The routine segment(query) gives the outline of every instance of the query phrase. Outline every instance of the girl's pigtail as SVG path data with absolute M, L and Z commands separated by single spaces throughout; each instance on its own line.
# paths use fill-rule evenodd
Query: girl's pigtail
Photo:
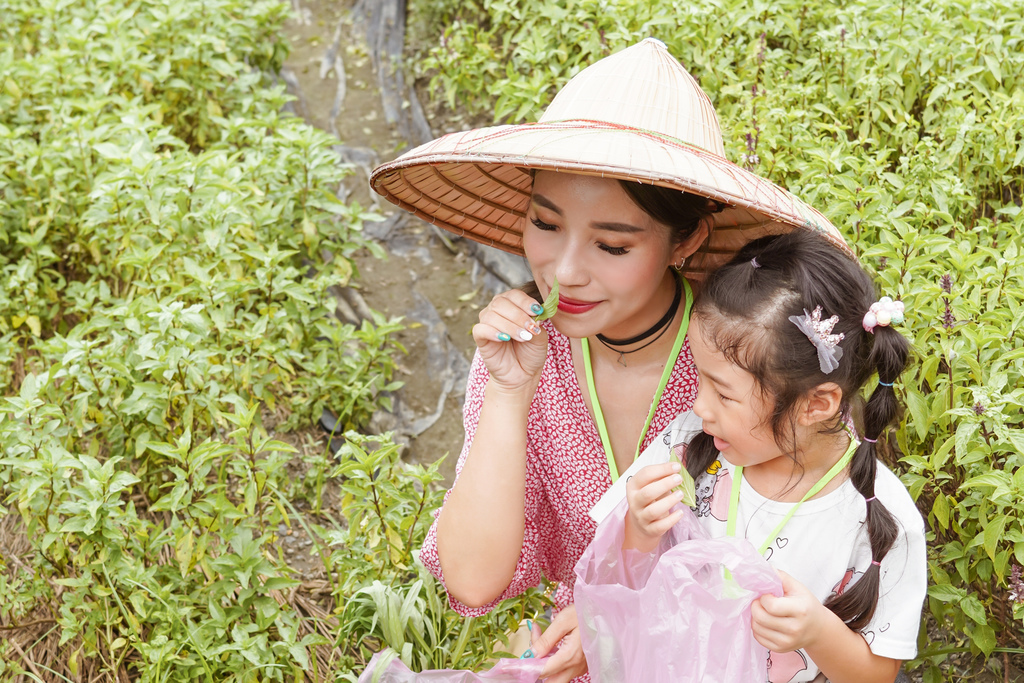
M 718 457 L 719 453 L 714 444 L 714 437 L 704 432 L 700 432 L 692 438 L 686 449 L 686 459 L 685 466 L 691 477 L 695 480 L 711 466 Z
M 860 630 L 870 622 L 876 608 L 880 582 L 880 564 L 896 540 L 898 528 L 895 518 L 875 497 L 874 487 L 877 459 L 876 443 L 890 424 L 898 417 L 899 405 L 892 385 L 905 368 L 909 352 L 908 342 L 900 333 L 888 327 L 876 327 L 868 366 L 877 369 L 879 382 L 864 409 L 865 436 L 854 454 L 851 464 L 851 480 L 859 492 L 864 496 L 867 508 L 866 521 L 872 555 L 872 563 L 861 578 L 841 594 L 832 597 L 824 603 L 853 630 Z

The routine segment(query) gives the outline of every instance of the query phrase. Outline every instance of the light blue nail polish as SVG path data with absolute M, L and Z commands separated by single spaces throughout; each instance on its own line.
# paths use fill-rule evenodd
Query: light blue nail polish
M 528 619 L 526 621 L 528 628 L 529 633 L 532 635 L 533 628 L 533 624 L 532 620 Z
M 531 305 L 531 312 L 536 315 L 542 313 L 544 309 L 542 305 L 535 303 Z
M 500 332 L 497 336 L 499 341 L 506 342 L 511 340 L 511 338 L 509 334 L 502 332 Z
M 527 649 L 524 653 L 520 658 L 521 659 L 530 659 L 535 657 L 534 653 L 532 649 L 531 647 L 531 649 Z

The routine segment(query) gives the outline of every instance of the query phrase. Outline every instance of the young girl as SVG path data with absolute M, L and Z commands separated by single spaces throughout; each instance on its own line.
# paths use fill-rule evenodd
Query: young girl
M 906 365 L 909 343 L 890 325 L 902 321 L 902 306 L 886 298 L 876 303 L 873 284 L 858 264 L 814 233 L 799 231 L 754 241 L 711 277 L 693 309 L 689 339 L 700 382 L 693 412 L 703 420 L 703 432 L 691 437 L 684 414 L 660 441 L 682 455 L 699 495 L 694 512 L 713 537 L 733 535 L 746 537 L 780 573 L 785 596 L 764 595 L 752 605 L 753 636 L 770 651 L 767 679 L 773 683 L 818 680 L 892 683 L 903 660 L 914 657 L 927 577 L 922 517 L 897 477 L 877 460 L 877 443 L 887 441 L 887 429 L 897 416 L 898 403 L 892 386 Z M 625 547 L 649 552 L 682 515 L 679 464 L 665 463 L 643 467 L 628 481 Z M 877 372 L 877 378 L 856 436 L 850 429 L 856 396 Z

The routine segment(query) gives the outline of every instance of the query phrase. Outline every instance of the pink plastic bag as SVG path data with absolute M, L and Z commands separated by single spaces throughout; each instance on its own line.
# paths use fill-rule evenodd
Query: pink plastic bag
M 455 670 L 433 670 L 417 673 L 413 672 L 401 661 L 393 650 L 385 650 L 374 655 L 363 674 L 357 679 L 359 683 L 536 683 L 547 658 L 537 659 L 502 659 L 490 670 L 479 673 Z M 376 673 L 379 666 L 380 674 Z
M 598 527 L 594 539 L 575 567 L 577 577 L 574 594 L 582 641 L 593 683 L 742 683 L 766 680 L 768 651 L 752 637 L 750 606 L 753 600 L 766 592 L 782 596 L 781 582 L 775 572 L 746 539 L 709 539 L 689 507 L 681 521 L 663 537 L 656 552 L 622 551 L 627 500 L 623 500 Z

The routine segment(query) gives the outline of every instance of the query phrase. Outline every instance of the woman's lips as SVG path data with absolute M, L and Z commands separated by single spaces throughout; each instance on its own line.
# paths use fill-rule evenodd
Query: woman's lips
M 589 302 L 576 300 L 563 296 L 559 296 L 558 311 L 570 314 L 580 314 L 588 311 L 597 306 L 599 302 Z

